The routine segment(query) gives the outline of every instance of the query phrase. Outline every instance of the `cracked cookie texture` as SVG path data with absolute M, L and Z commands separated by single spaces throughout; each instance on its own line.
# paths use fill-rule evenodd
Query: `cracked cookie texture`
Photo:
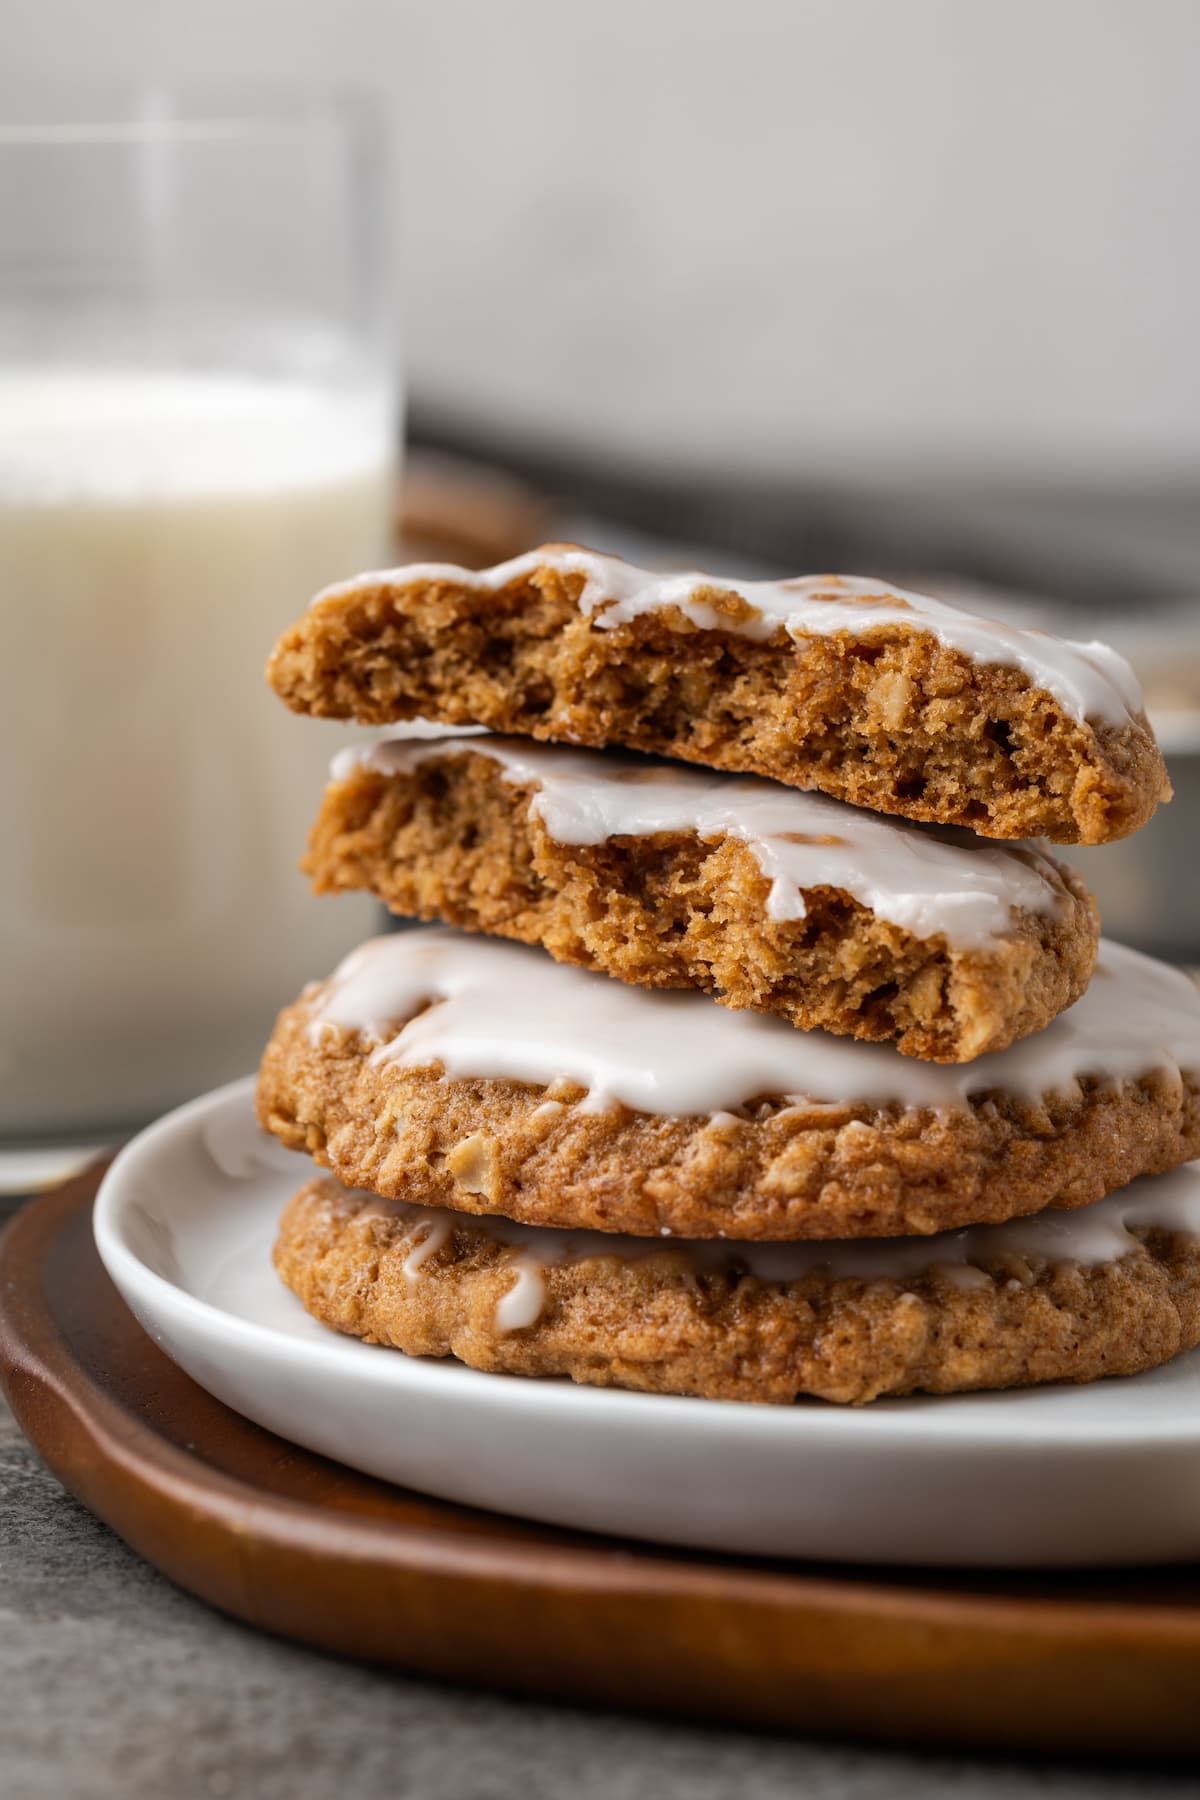
M 828 881 L 804 890 L 802 917 L 772 917 L 772 883 L 751 845 L 729 830 L 714 835 L 692 830 L 616 833 L 592 843 L 563 842 L 538 815 L 539 779 L 507 771 L 486 737 L 442 746 L 435 741 L 412 756 L 394 742 L 347 760 L 324 796 L 303 865 L 318 893 L 369 890 L 394 911 L 543 946 L 556 960 L 597 969 L 626 982 L 654 988 L 697 986 L 728 1007 L 772 1012 L 802 1030 L 817 1028 L 870 1041 L 894 1041 L 902 1054 L 937 1061 L 964 1062 L 1041 1029 L 1082 994 L 1094 967 L 1099 926 L 1095 904 L 1075 873 L 1036 851 L 970 843 L 952 851 L 969 869 L 972 858 L 1008 859 L 1039 901 L 1038 911 L 1014 907 L 1001 932 L 962 944 L 945 931 L 920 935 Z M 631 788 L 653 795 L 655 764 L 631 772 Z M 607 770 L 611 759 L 596 751 L 573 761 Z M 926 848 L 916 828 L 892 825 L 884 830 L 917 838 L 916 850 Z M 861 817 L 844 808 L 847 831 L 862 830 Z
M 279 639 L 267 675 L 279 697 L 296 712 L 379 725 L 421 717 L 595 747 L 619 745 L 805 787 L 887 814 L 966 827 L 984 836 L 1100 844 L 1136 831 L 1171 794 L 1166 770 L 1128 667 L 1100 645 L 1079 646 L 979 620 L 921 596 L 839 576 L 765 585 L 697 577 L 653 579 L 621 562 L 566 546 L 547 546 L 489 572 L 426 564 L 359 578 L 326 593 Z

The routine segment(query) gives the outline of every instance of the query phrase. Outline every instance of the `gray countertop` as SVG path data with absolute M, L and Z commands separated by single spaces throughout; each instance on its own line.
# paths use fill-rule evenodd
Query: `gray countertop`
M 208 1800 L 228 1796 L 291 1800 L 330 1795 L 350 1800 L 628 1800 L 645 1795 L 657 1800 L 783 1800 L 898 1800 L 952 1793 L 960 1800 L 1036 1795 L 1061 1800 L 1136 1800 L 1200 1793 L 1196 1777 L 1180 1772 L 1016 1763 L 829 1745 L 557 1708 L 423 1683 L 326 1658 L 264 1637 L 218 1615 L 164 1581 L 67 1495 L 42 1466 L 0 1402 L 0 1788 L 5 1800 Z

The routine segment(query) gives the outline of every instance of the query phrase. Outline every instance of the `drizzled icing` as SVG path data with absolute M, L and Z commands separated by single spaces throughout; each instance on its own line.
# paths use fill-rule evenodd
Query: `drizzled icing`
M 774 921 L 805 917 L 804 891 L 824 886 L 846 891 L 875 914 L 922 939 L 942 934 L 957 948 L 980 948 L 1009 933 L 1015 909 L 1032 914 L 1052 914 L 1064 903 L 1061 883 L 1052 860 L 1038 846 L 1019 849 L 987 843 L 965 832 L 894 821 L 816 794 L 752 777 L 735 777 L 615 751 L 596 752 L 505 737 L 427 737 L 409 742 L 401 733 L 377 743 L 340 752 L 331 766 L 334 780 L 346 780 L 359 768 L 389 775 L 407 772 L 430 758 L 477 753 L 497 762 L 508 781 L 536 786 L 529 810 L 560 844 L 595 845 L 613 837 L 688 831 L 707 841 L 727 836 L 746 842 L 771 885 L 766 912 Z
M 697 628 L 722 630 L 762 641 L 781 628 L 793 639 L 847 633 L 857 638 L 881 628 L 907 627 L 925 632 L 979 664 L 1017 668 L 1037 687 L 1049 692 L 1072 717 L 1122 726 L 1145 709 L 1140 689 L 1129 663 L 1103 642 L 1075 642 L 966 613 L 940 600 L 864 577 L 825 575 L 778 581 L 745 581 L 699 573 L 657 574 L 618 559 L 567 545 L 549 545 L 483 571 L 426 562 L 364 575 L 321 591 L 313 605 L 382 586 L 397 588 L 440 581 L 481 593 L 494 593 L 543 569 L 584 578 L 577 606 L 600 629 L 612 629 L 665 607 L 677 607 Z
M 452 1223 L 451 1215 L 429 1211 L 406 1240 L 409 1247 L 402 1266 L 405 1277 L 411 1279 L 415 1277 L 426 1262 L 444 1245 L 450 1234 Z
M 1032 1269 L 1067 1263 L 1090 1268 L 1116 1262 L 1139 1248 L 1138 1232 L 1156 1230 L 1191 1239 L 1200 1238 L 1200 1163 L 1191 1163 L 1165 1175 L 1145 1177 L 1085 1208 L 1046 1212 L 1002 1224 L 975 1226 L 922 1238 L 871 1239 L 774 1244 L 672 1239 L 669 1243 L 624 1235 L 528 1226 L 494 1216 L 466 1218 L 397 1201 L 377 1202 L 406 1222 L 401 1246 L 414 1245 L 401 1265 L 406 1278 L 415 1282 L 426 1261 L 449 1240 L 455 1226 L 485 1236 L 515 1252 L 506 1262 L 515 1279 L 496 1306 L 493 1325 L 500 1334 L 534 1325 L 545 1306 L 547 1269 L 608 1257 L 630 1262 L 665 1256 L 686 1279 L 703 1273 L 744 1272 L 767 1284 L 783 1284 L 819 1274 L 836 1281 L 910 1281 L 936 1269 L 960 1289 L 988 1287 L 994 1270 L 1019 1281 Z
M 1159 1071 L 1180 1082 L 1184 1073 L 1200 1076 L 1200 993 L 1184 974 L 1127 948 L 1102 940 L 1096 973 L 1086 994 L 1042 1032 L 964 1066 L 922 1063 L 887 1047 L 795 1028 L 766 1014 L 728 1011 L 694 990 L 646 990 L 559 963 L 527 947 L 436 929 L 383 936 L 359 946 L 309 998 L 309 1035 L 317 1043 L 328 1028 L 356 1030 L 375 1040 L 372 1063 L 407 1068 L 442 1067 L 451 1078 L 504 1078 L 544 1087 L 564 1078 L 588 1090 L 580 1107 L 597 1112 L 617 1103 L 648 1114 L 698 1116 L 733 1111 L 762 1096 L 829 1105 L 960 1109 L 981 1092 L 998 1091 L 1032 1102 L 1049 1093 L 1070 1093 L 1084 1076 L 1121 1084 Z

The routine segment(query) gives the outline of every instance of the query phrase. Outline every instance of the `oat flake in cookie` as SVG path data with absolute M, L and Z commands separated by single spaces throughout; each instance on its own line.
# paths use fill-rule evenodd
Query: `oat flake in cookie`
M 278 643 L 267 673 L 278 695 L 296 712 L 381 724 L 421 717 L 597 747 L 616 744 L 819 790 L 884 813 L 970 828 L 983 836 L 1097 844 L 1124 837 L 1145 823 L 1171 789 L 1129 665 L 1103 644 L 1078 644 L 968 615 L 944 603 L 869 579 L 825 575 L 775 583 L 737 581 L 700 574 L 659 576 L 573 546 L 551 545 L 481 573 L 446 565 L 417 565 L 362 577 L 326 591 Z
M 1183 974 L 1118 945 L 1104 943 L 1089 991 L 1042 1032 L 966 1065 L 937 1065 L 899 1056 L 892 1047 L 802 1031 L 759 1012 L 729 1012 L 695 991 L 649 991 L 553 962 L 539 952 L 506 942 L 430 929 L 370 941 L 281 1014 L 261 1066 L 259 1121 L 289 1146 L 307 1150 L 348 1184 L 396 1198 L 559 1227 L 749 1239 L 828 1238 L 923 1233 L 1089 1203 L 1142 1174 L 1162 1171 L 1200 1154 L 1200 994 Z

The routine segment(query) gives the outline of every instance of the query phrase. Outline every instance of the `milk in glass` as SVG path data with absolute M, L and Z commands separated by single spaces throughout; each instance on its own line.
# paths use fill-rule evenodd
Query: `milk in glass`
M 0 1131 L 11 1137 L 130 1124 L 255 1065 L 277 1008 L 372 927 L 373 905 L 363 897 L 316 900 L 296 868 L 330 757 L 348 730 L 290 716 L 263 683 L 263 667 L 274 638 L 318 587 L 384 558 L 394 473 L 389 400 L 379 390 L 341 390 L 247 377 L 60 368 L 0 370 L 0 705 L 5 749 L 0 768 Z

